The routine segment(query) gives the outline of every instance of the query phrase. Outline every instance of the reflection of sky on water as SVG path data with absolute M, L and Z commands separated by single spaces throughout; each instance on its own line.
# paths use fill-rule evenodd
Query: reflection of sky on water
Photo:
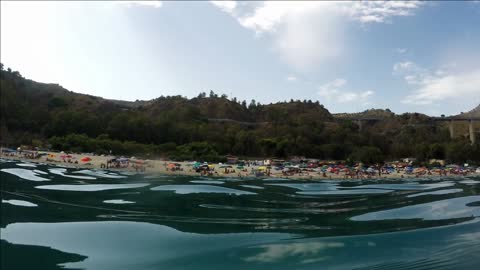
M 428 192 L 424 192 L 408 195 L 409 196 L 406 196 L 410 198 L 415 197 L 430 195 L 444 195 L 449 194 L 462 192 L 464 190 L 462 189 L 446 189 L 444 190 L 440 190 Z
M 177 194 L 181 194 L 204 193 L 218 193 L 238 195 L 252 195 L 257 194 L 252 192 L 239 190 L 228 188 L 216 186 L 206 185 L 164 185 L 162 186 L 158 186 L 150 189 L 156 191 L 173 191 Z
M 47 185 L 37 186 L 34 188 L 41 189 L 53 190 L 72 191 L 84 191 L 88 192 L 95 191 L 101 191 L 108 190 L 123 189 L 138 188 L 148 186 L 149 184 L 144 183 L 140 183 L 138 184 L 94 184 L 72 185 Z
M 70 178 L 79 179 L 89 180 L 93 180 L 97 179 L 95 177 L 83 176 L 72 175 L 66 174 L 67 170 L 68 169 L 59 168 L 55 168 L 57 169 L 49 169 L 50 173 L 66 177 Z
M 309 184 L 303 183 L 277 183 L 273 184 L 266 184 L 264 185 L 273 186 L 288 187 L 304 191 L 315 190 L 336 190 L 338 185 L 339 184 L 329 183 L 313 183 Z
M 436 183 L 424 184 L 420 184 L 416 182 L 409 182 L 411 183 L 389 184 L 374 184 L 357 186 L 352 188 L 368 188 L 383 189 L 404 190 L 425 190 L 439 188 L 449 187 L 454 186 L 454 182 L 444 182 Z
M 39 205 L 27 201 L 21 200 L 3 200 L 2 198 L 2 203 L 9 204 L 17 206 L 31 207 L 35 207 Z
M 297 194 L 306 195 L 322 195 L 326 196 L 331 195 L 360 195 L 377 194 L 381 194 L 390 193 L 394 191 L 392 190 L 380 189 L 351 189 L 349 190 L 341 190 L 321 191 L 305 191 L 297 192 Z
M 123 200 L 124 199 L 114 199 L 112 200 L 106 200 L 102 201 L 105 203 L 112 204 L 134 204 L 135 202 Z
M 65 223 L 21 223 L 11 224 L 1 230 L 2 239 L 14 244 L 34 245 L 48 247 L 65 252 L 82 255 L 88 257 L 83 262 L 62 264 L 66 267 L 92 269 L 220 269 L 227 266 L 231 269 L 344 269 L 363 268 L 368 269 L 375 266 L 379 269 L 390 269 L 402 266 L 406 269 L 417 269 L 432 266 L 444 269 L 478 269 L 480 262 L 475 256 L 480 250 L 479 222 L 477 221 L 450 226 L 401 232 L 366 235 L 311 238 L 303 239 L 298 235 L 283 233 L 261 233 L 207 234 L 185 233 L 166 226 L 135 222 L 87 222 Z M 387 262 L 389 267 L 380 267 Z
M 14 175 L 20 177 L 21 179 L 33 181 L 50 181 L 49 179 L 38 176 L 39 173 L 36 172 L 32 170 L 20 168 L 8 168 L 4 169 L 1 169 L 0 171 Z
M 404 268 L 415 269 L 432 267 L 458 269 L 480 269 L 478 254 L 480 250 L 480 227 L 478 222 L 459 223 L 479 214 L 480 196 L 471 196 L 478 191 L 478 178 L 461 178 L 457 182 L 448 177 L 424 182 L 419 179 L 364 181 L 321 181 L 278 179 L 271 181 L 255 178 L 218 178 L 132 174 L 128 176 L 120 171 L 65 169 L 40 164 L 33 168 L 18 166 L 14 163 L 1 163 L 2 195 L 1 239 L 10 252 L 21 258 L 28 254 L 48 257 L 49 262 L 55 262 L 54 254 L 61 254 L 59 262 L 68 267 L 92 269 L 274 269 L 331 269 L 374 268 L 381 269 Z M 33 176 L 52 181 L 46 184 L 19 180 Z M 12 269 L 36 269 L 33 267 L 8 267 Z M 67 253 L 86 257 L 67 258 Z M 20 207 L 35 203 L 38 207 Z M 51 169 L 62 174 L 52 175 Z M 83 177 L 77 180 L 68 176 Z M 458 223 L 452 227 L 444 225 Z
M 381 211 L 368 213 L 361 215 L 352 217 L 351 220 L 358 221 L 365 221 L 397 219 L 411 219 L 434 220 L 450 219 L 459 218 L 476 217 L 480 215 L 480 206 L 474 207 L 467 206 L 467 204 L 480 201 L 480 196 L 470 196 L 464 197 L 442 200 L 428 203 L 407 206 L 400 208 Z

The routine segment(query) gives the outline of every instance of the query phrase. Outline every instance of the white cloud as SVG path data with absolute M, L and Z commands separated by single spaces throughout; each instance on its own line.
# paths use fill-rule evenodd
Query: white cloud
M 380 23 L 391 23 L 391 17 L 400 16 L 410 16 L 414 15 L 414 11 L 420 7 L 423 3 L 420 1 L 355 1 L 351 6 L 347 8 L 348 12 L 350 13 L 351 17 L 363 23 L 369 23 L 373 22 Z
M 416 63 L 409 61 L 405 61 L 403 62 L 399 62 L 393 65 L 393 75 L 399 75 L 403 76 L 405 81 L 410 85 L 422 85 L 427 83 L 433 79 L 433 76 L 430 71 L 417 65 Z M 445 72 L 442 70 L 437 71 L 440 73 Z
M 232 14 L 237 6 L 237 2 L 235 1 L 210 1 L 211 3 L 222 10 L 223 11 Z
M 296 76 L 290 75 L 287 77 L 287 81 L 293 82 L 298 80 L 298 78 Z
M 371 104 L 369 98 L 374 95 L 374 92 L 370 90 L 364 91 L 348 91 L 342 90 L 347 83 L 348 82 L 344 79 L 339 78 L 320 86 L 319 88 L 318 95 L 325 99 L 326 103 L 347 103 L 354 102 L 358 103 L 362 105 L 367 105 Z
M 409 50 L 406 48 L 399 48 L 395 49 L 396 52 L 400 54 L 403 54 L 407 52 Z
M 113 3 L 124 5 L 129 7 L 134 6 L 145 6 L 149 7 L 158 8 L 162 7 L 163 4 L 162 1 L 116 1 Z
M 391 22 L 391 18 L 397 16 L 409 16 L 414 14 L 414 10 L 421 6 L 423 2 L 415 1 L 357 1 L 353 2 L 311 1 L 266 1 L 259 3 L 244 3 L 240 9 L 238 3 L 212 3 L 217 7 L 228 13 L 238 21 L 240 25 L 255 32 L 258 37 L 267 34 L 274 39 L 274 48 L 282 57 L 286 61 L 298 69 L 307 69 L 313 65 L 339 59 L 344 54 L 346 42 L 344 41 L 345 33 L 344 29 L 348 19 L 365 23 L 386 23 Z M 250 7 L 250 11 L 245 11 L 245 7 Z
M 465 100 L 480 100 L 480 69 L 478 69 L 473 71 L 459 74 L 449 75 L 444 75 L 435 77 L 431 76 L 429 79 L 419 83 L 420 87 L 412 92 L 414 93 L 407 96 L 402 102 L 408 104 L 423 105 L 432 104 L 436 102 L 458 100 L 458 101 Z
M 402 61 L 404 62 L 399 62 L 394 64 L 393 69 L 394 72 L 397 73 L 401 73 L 406 71 L 410 71 L 417 70 L 418 68 L 418 66 L 414 63 L 410 61 Z
M 405 82 L 413 88 L 412 92 L 402 100 L 402 103 L 407 104 L 419 105 L 436 104 L 440 102 L 454 102 L 468 99 L 470 101 L 480 101 L 480 69 L 477 68 L 472 70 L 459 72 L 454 73 L 454 69 L 458 66 L 456 64 L 444 65 L 433 71 L 422 67 L 411 61 L 406 61 L 393 64 L 393 74 L 403 76 Z

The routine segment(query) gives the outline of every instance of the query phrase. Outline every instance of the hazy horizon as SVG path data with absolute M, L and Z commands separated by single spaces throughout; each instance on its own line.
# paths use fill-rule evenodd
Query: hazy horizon
M 264 104 L 291 100 L 317 100 L 333 113 L 364 111 L 371 108 L 390 109 L 395 113 L 418 112 L 430 115 L 456 114 L 474 109 L 480 102 L 480 6 L 479 2 L 421 2 L 417 1 L 375 2 L 193 2 L 126 1 L 122 2 L 9 2 L 1 1 L 1 62 L 29 79 L 47 83 L 57 83 L 71 91 L 119 100 L 149 100 L 160 96 L 179 95 L 191 98 L 209 90 L 247 101 L 254 99 Z

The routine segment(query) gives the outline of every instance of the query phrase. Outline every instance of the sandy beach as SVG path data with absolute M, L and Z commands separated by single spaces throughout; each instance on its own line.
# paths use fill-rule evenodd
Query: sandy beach
M 193 167 L 193 162 L 182 161 L 184 162 L 164 160 L 150 160 L 132 159 L 123 167 L 112 167 L 112 164 L 107 168 L 108 161 L 114 159 L 114 156 L 100 156 L 84 154 L 67 154 L 55 152 L 46 152 L 46 155 L 33 159 L 16 155 L 12 156 L 2 154 L 0 157 L 4 159 L 15 160 L 25 162 L 40 163 L 75 168 L 102 169 L 106 169 L 114 171 L 127 171 L 148 174 L 174 175 L 197 176 L 201 175 Z M 281 170 L 276 170 L 272 168 L 269 175 L 264 175 L 260 178 L 280 178 L 306 180 L 328 180 L 359 179 L 394 179 L 424 177 L 440 177 L 441 175 L 436 172 L 420 174 L 408 174 L 404 171 L 380 174 L 359 176 L 355 175 L 349 175 L 345 172 L 330 172 L 324 173 L 316 171 L 304 171 L 290 175 L 283 174 Z M 241 170 L 234 165 L 230 168 L 224 169 L 225 164 L 219 163 L 209 163 L 208 165 L 213 172 L 207 177 L 256 177 L 252 172 L 258 170 L 260 166 L 246 166 Z M 475 172 L 471 172 L 466 175 L 462 174 L 456 174 L 447 172 L 447 176 L 480 176 L 480 173 Z M 177 170 L 172 170 L 170 164 L 180 164 Z

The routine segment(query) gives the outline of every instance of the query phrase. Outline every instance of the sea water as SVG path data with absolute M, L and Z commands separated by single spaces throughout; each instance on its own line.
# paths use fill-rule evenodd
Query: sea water
M 243 269 L 480 269 L 480 179 L 474 177 L 368 181 L 305 181 L 285 179 L 209 179 L 198 177 L 145 175 L 141 174 L 127 175 L 120 172 L 66 168 L 45 165 L 25 166 L 20 162 L 1 162 L 0 166 L 1 202 L 1 269 Z

